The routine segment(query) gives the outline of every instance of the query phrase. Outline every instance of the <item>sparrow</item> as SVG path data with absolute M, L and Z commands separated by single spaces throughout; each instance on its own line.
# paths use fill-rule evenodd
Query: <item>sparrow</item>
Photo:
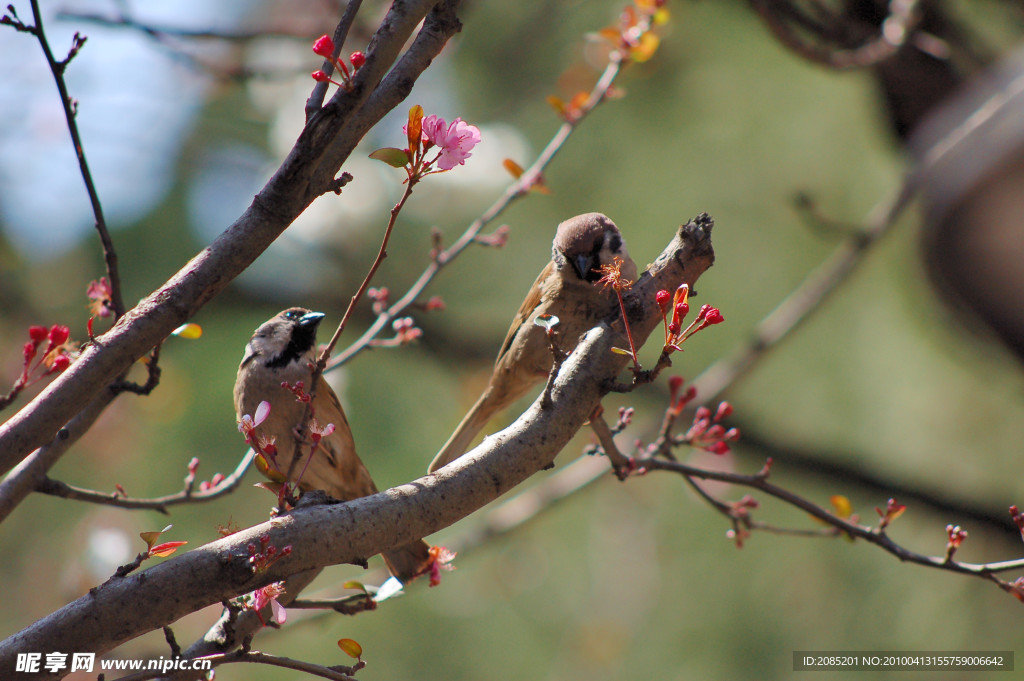
M 478 433 L 494 415 L 525 395 L 533 386 L 546 379 L 554 361 L 545 330 L 535 325 L 534 320 L 541 315 L 555 315 L 560 321 L 555 328 L 561 349 L 568 352 L 575 348 L 580 336 L 618 309 L 617 297 L 599 284 L 601 266 L 612 264 L 616 257 L 622 259 L 621 272 L 625 279 L 636 280 L 637 269 L 627 250 L 620 231 L 608 217 L 600 213 L 587 213 L 569 219 L 559 224 L 553 241 L 551 261 L 544 267 L 526 296 L 508 331 L 497 357 L 494 369 L 486 389 L 459 424 L 447 442 L 429 465 L 428 473 L 434 472 L 462 455 Z
M 316 359 L 316 331 L 325 314 L 295 307 L 283 311 L 258 327 L 249 341 L 238 370 L 234 391 L 234 403 L 239 423 L 244 415 L 254 415 L 261 400 L 271 404 L 270 413 L 257 429 L 264 438 L 273 438 L 277 452 L 275 461 L 280 471 L 302 491 L 321 490 L 342 502 L 377 493 L 378 489 L 357 453 L 351 429 L 337 396 L 323 378 L 319 377 L 312 403 L 313 417 L 321 429 L 333 423 L 334 431 L 323 435 L 311 461 L 306 462 L 312 442 L 297 448 L 296 433 L 307 406 L 281 383 L 286 382 L 293 386 L 301 380 L 308 392 Z M 422 573 L 430 566 L 429 546 L 421 540 L 382 553 L 390 573 L 404 583 Z

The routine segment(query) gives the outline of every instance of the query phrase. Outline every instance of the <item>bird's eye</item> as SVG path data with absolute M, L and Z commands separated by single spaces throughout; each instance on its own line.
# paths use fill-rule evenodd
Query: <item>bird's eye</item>
M 299 319 L 300 315 L 297 311 L 292 310 L 285 313 L 285 318 L 291 320 Z

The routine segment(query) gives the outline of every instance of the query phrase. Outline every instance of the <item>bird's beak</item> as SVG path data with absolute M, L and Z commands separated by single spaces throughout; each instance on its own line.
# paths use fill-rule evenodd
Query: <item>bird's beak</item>
M 570 262 L 581 280 L 589 280 L 590 274 L 593 269 L 594 259 L 590 254 L 582 254 L 570 259 Z
M 325 316 L 325 314 L 321 312 L 310 312 L 300 317 L 298 324 L 300 327 L 315 330 Z

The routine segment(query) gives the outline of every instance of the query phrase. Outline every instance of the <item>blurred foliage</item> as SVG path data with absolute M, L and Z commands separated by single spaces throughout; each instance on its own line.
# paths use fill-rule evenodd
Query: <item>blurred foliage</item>
M 448 310 L 415 315 L 427 334 L 417 346 L 366 352 L 334 375 L 363 457 L 381 487 L 418 477 L 486 380 L 496 349 L 523 294 L 547 259 L 555 224 L 571 215 L 596 209 L 616 219 L 640 265 L 659 254 L 677 225 L 705 210 L 715 218 L 716 265 L 699 281 L 697 302 L 720 306 L 728 322 L 690 341 L 674 370 L 690 378 L 735 346 L 838 244 L 843 234 L 810 229 L 793 205 L 796 192 L 809 192 L 822 212 L 843 223 L 857 223 L 897 186 L 904 166 L 867 73 L 832 73 L 803 63 L 776 43 L 744 2 L 672 2 L 673 19 L 654 60 L 628 69 L 620 83 L 625 96 L 597 109 L 545 175 L 554 194 L 517 202 L 501 219 L 513 228 L 506 248 L 474 248 L 445 271 L 428 293 L 443 296 Z M 357 618 L 295 615 L 282 630 L 258 637 L 257 649 L 327 664 L 346 664 L 334 642 L 343 636 L 360 641 L 368 664 L 360 679 L 790 679 L 793 650 L 1010 650 L 1019 642 L 1020 603 L 981 581 L 905 565 L 873 548 L 843 541 L 756 535 L 739 551 L 725 536 L 728 523 L 695 499 L 680 480 L 652 475 L 620 484 L 609 476 L 505 538 L 460 557 L 438 590 L 418 584 L 404 597 Z M 918 259 L 916 221 L 907 217 L 828 304 L 728 395 L 737 407 L 734 420 L 783 448 L 790 444 L 909 485 L 939 490 L 997 513 L 1024 499 L 1018 468 L 1024 389 L 1019 366 L 983 335 L 963 330 L 930 289 Z M 283 239 L 267 254 L 299 273 L 316 250 L 321 286 L 301 299 L 279 299 L 280 290 L 236 285 L 196 315 L 205 332 L 200 340 L 169 339 L 162 353 L 163 381 L 151 398 L 122 397 L 52 473 L 55 478 L 107 491 L 118 482 L 136 497 L 176 492 L 191 457 L 201 457 L 200 480 L 232 469 L 245 449 L 236 428 L 230 391 L 244 344 L 255 326 L 286 305 L 308 305 L 337 319 L 371 259 L 387 217 L 386 206 L 370 225 L 328 237 L 327 245 Z M 613 21 L 618 2 L 470 3 L 462 32 L 436 68 L 447 70 L 449 111 L 475 124 L 508 123 L 539 150 L 559 124 L 544 97 L 572 95 L 561 75 L 594 50 L 583 36 Z M 7 636 L 103 581 L 113 549 L 102 538 L 126 534 L 131 557 L 143 547 L 136 534 L 168 524 L 159 514 L 123 512 L 35 495 L 0 528 L 5 555 L 0 574 L 9 587 L 0 635 Z M 204 151 L 232 140 L 272 155 L 271 116 L 249 106 L 244 86 L 215 89 L 176 163 L 176 188 L 144 220 L 115 232 L 129 303 L 149 293 L 205 245 L 189 224 L 188 188 Z M 62 322 L 84 337 L 86 283 L 103 273 L 97 244 L 89 240 L 58 260 L 28 261 L 0 246 L 0 367 L 15 377 L 26 325 Z M 376 283 L 402 293 L 429 262 L 429 227 L 438 226 L 449 244 L 501 188 L 432 184 L 432 177 L 416 189 Z M 890 533 L 922 553 L 942 554 L 947 522 L 963 524 L 971 535 L 957 557 L 978 562 L 1018 557 L 1019 541 L 912 505 Z M 169 540 L 188 539 L 190 548 L 217 537 L 217 525 L 265 520 L 273 499 L 250 479 L 235 494 L 207 505 L 174 509 Z M 830 494 L 845 493 L 866 523 L 885 499 L 781 465 L 772 479 L 826 505 Z M 607 403 L 606 410 L 632 403 L 638 418 L 622 440 L 652 437 L 667 396 L 663 384 Z M 997 2 L 956 3 L 957 10 L 1000 43 L 1020 31 Z M 811 526 L 803 515 L 765 500 L 757 516 L 780 525 Z M 218 670 L 218 679 L 293 679 L 279 669 L 246 667 Z M 202 634 L 216 614 L 213 608 L 174 625 L 183 644 Z M 125 645 L 124 656 L 167 653 L 159 631 Z M 361 175 L 356 180 L 326 207 L 361 201 Z M 317 583 L 326 589 L 362 572 L 335 567 Z M 736 465 L 754 471 L 763 459 L 740 444 Z M 441 545 L 478 521 L 470 518 L 431 540 Z M 558 459 L 567 463 L 590 440 L 585 432 Z M 388 177 L 396 197 L 402 174 L 394 170 Z M 357 326 L 371 322 L 367 303 Z M 863 671 L 857 679 L 887 678 Z M 301 110 L 301 94 L 287 104 Z

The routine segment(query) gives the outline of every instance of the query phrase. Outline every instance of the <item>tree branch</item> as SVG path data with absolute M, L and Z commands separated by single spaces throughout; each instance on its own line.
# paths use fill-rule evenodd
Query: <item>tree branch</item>
M 615 324 L 590 330 L 564 364 L 549 393 L 550 407 L 540 398 L 511 425 L 441 471 L 375 495 L 346 503 L 297 508 L 294 512 L 198 548 L 143 571 L 112 580 L 0 643 L 0 668 L 13 664 L 17 652 L 29 650 L 70 650 L 103 653 L 138 635 L 164 626 L 196 610 L 298 573 L 333 564 L 356 563 L 385 550 L 433 533 L 462 519 L 547 466 L 590 416 L 611 383 L 624 368 L 626 359 L 610 350 L 623 339 Z M 657 290 L 694 282 L 712 264 L 714 256 L 710 243 L 711 219 L 703 216 L 679 229 L 669 246 L 640 278 L 626 297 L 632 331 L 641 343 L 662 322 L 655 296 Z M 274 546 L 292 545 L 291 553 L 256 576 L 249 567 L 247 547 L 266 534 Z M 147 608 L 133 607 L 143 601 Z

